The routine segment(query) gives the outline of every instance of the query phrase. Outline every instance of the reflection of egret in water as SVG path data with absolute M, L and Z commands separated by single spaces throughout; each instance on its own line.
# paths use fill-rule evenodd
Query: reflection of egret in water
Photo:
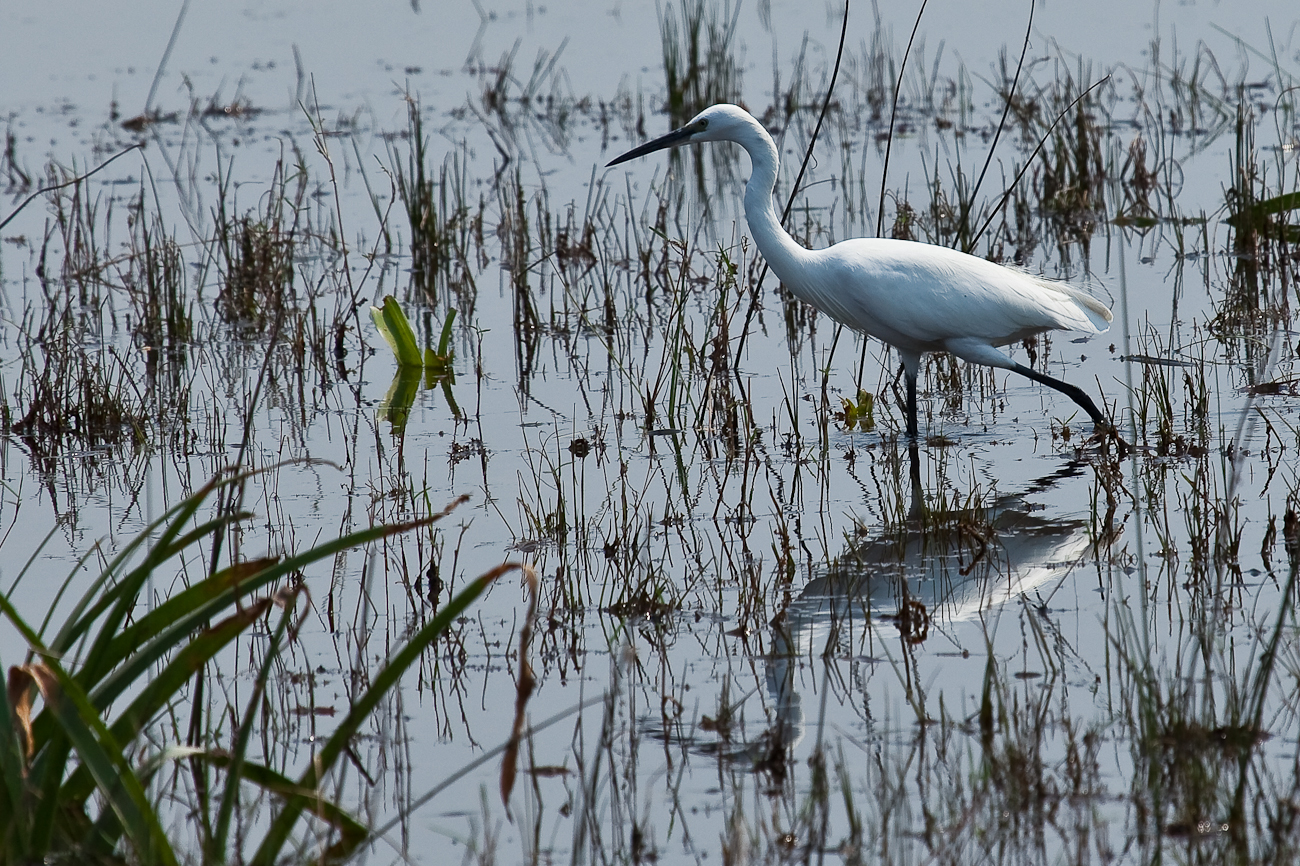
M 1066 578 L 1091 547 L 1084 519 L 1048 519 L 1039 515 L 1027 498 L 1046 492 L 1065 479 L 1083 474 L 1083 466 L 1074 463 L 1014 494 L 1003 495 L 982 506 L 928 514 L 921 503 L 918 453 L 911 447 L 912 504 L 907 523 L 891 531 L 851 541 L 823 572 L 811 580 L 772 623 L 772 653 L 766 667 L 766 683 L 775 723 L 765 736 L 792 747 L 802 734 L 803 712 L 793 677 L 802 660 L 823 656 L 861 658 L 861 637 L 873 641 L 872 627 L 885 620 L 909 647 L 927 639 L 933 628 L 977 617 L 996 606 Z
M 1021 492 L 999 496 L 988 504 L 918 515 L 915 508 L 907 523 L 893 531 L 850 541 L 824 572 L 808 582 L 785 614 L 791 631 L 800 633 L 798 644 L 804 652 L 821 653 L 827 648 L 814 637 L 832 626 L 832 621 L 846 617 L 889 618 L 902 625 L 919 625 L 917 618 L 946 622 L 970 619 L 981 612 L 1068 574 L 1090 545 L 1084 519 L 1050 519 L 1039 516 L 1027 498 L 1082 470 L 1072 465 Z

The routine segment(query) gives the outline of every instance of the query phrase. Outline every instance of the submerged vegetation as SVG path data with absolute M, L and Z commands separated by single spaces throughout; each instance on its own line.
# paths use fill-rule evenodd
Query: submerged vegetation
M 390 98 L 395 127 L 370 129 L 305 97 L 280 114 L 215 95 L 174 116 L 152 109 L 101 129 L 103 157 L 146 141 L 99 176 L 28 150 L 10 128 L 2 155 L 5 324 L 0 343 L 6 561 L 28 562 L 3 588 L 6 737 L 0 748 L 0 842 L 9 861 L 86 857 L 97 862 L 339 862 L 363 856 L 420 861 L 449 835 L 470 862 L 812 862 L 1291 862 L 1299 848 L 1300 647 L 1294 639 L 1300 528 L 1293 295 L 1300 302 L 1300 182 L 1295 72 L 1276 51 L 1269 80 L 1259 86 L 1200 46 L 1188 57 L 1153 42 L 1149 68 L 1096 69 L 1053 43 L 1017 63 L 1015 45 L 984 75 L 876 28 L 846 55 L 808 175 L 790 195 L 835 62 L 805 43 L 758 97 L 743 75 L 740 5 L 684 0 L 656 8 L 664 81 L 573 94 L 558 49 L 517 66 L 518 44 L 494 65 L 467 62 L 465 104 L 429 106 L 411 83 Z M 922 370 L 923 443 L 904 439 L 896 358 L 792 300 L 767 274 L 737 217 L 742 168 L 733 149 L 605 175 L 590 165 L 715 101 L 748 102 L 788 154 L 777 194 L 793 201 L 787 227 L 810 246 L 882 230 L 1087 283 L 1116 307 L 1113 331 L 1087 344 L 1043 337 L 1014 348 L 1035 369 L 1098 382 L 1135 453 L 1124 459 L 1088 439 L 1088 421 L 1055 394 L 935 355 Z M 257 157 L 233 140 L 271 118 L 294 129 Z M 517 560 L 540 578 L 523 596 L 491 583 Z M 1221 187 L 1194 180 L 1214 160 L 1228 169 Z

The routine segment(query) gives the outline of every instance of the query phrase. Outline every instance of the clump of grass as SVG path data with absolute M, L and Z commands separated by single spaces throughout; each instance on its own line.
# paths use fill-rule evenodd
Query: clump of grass
M 226 268 L 222 287 L 217 302 L 219 310 L 228 323 L 249 328 L 259 328 L 275 320 L 284 312 L 291 302 L 289 295 L 293 286 L 293 238 L 274 223 L 244 215 L 231 223 L 221 222 L 220 247 L 224 253 Z
M 419 100 L 407 95 L 408 117 L 406 135 L 410 145 L 404 160 L 390 150 L 399 198 L 410 228 L 411 287 L 433 305 L 439 301 L 439 286 L 461 287 L 457 294 L 463 315 L 471 315 L 473 308 L 473 269 L 470 265 L 471 248 L 476 239 L 482 247 L 482 207 L 472 216 L 468 198 L 467 159 L 454 150 L 443 160 L 435 178 Z
M 79 304 L 83 309 L 98 306 L 109 280 L 110 259 L 107 239 L 113 223 L 113 202 L 91 194 L 90 184 L 82 177 L 78 177 L 67 187 L 69 172 L 54 163 L 46 166 L 47 187 L 52 187 L 52 198 L 58 235 L 63 245 L 63 255 L 59 273 L 60 283 L 56 284 L 43 268 L 40 274 L 47 296 L 53 298 L 61 288 L 68 304 Z
M 224 178 L 216 214 L 214 245 L 221 267 L 221 285 L 216 301 L 217 308 L 226 323 L 245 329 L 258 330 L 277 322 L 295 306 L 295 254 L 299 243 L 297 217 L 306 189 L 304 177 L 299 177 L 295 199 L 288 199 L 289 183 L 281 163 L 277 166 L 268 197 L 260 211 L 251 211 L 235 218 L 226 210 L 233 205 L 227 194 L 229 175 Z
M 1120 178 L 1123 197 L 1117 206 L 1117 213 L 1113 221 L 1119 225 L 1133 225 L 1143 229 L 1153 226 L 1159 221 L 1158 204 L 1153 204 L 1152 198 L 1159 190 L 1160 178 L 1156 170 L 1148 165 L 1148 150 L 1145 138 L 1138 134 L 1132 140 L 1127 150 L 1124 162 L 1120 170 Z
M 516 170 L 504 177 L 497 190 L 500 220 L 496 231 L 502 242 L 501 255 L 502 264 L 509 274 L 513 298 L 513 311 L 512 320 L 516 345 L 516 360 L 521 381 L 525 380 L 531 375 L 544 327 L 540 303 L 535 291 L 531 270 L 535 263 L 530 257 L 534 254 L 533 235 L 530 230 L 530 202 L 520 172 Z M 547 221 L 541 218 L 545 210 L 539 200 L 535 205 L 539 225 Z
M 146 214 L 145 195 L 142 190 L 136 205 L 137 216 L 122 281 L 136 308 L 135 335 L 137 343 L 149 353 L 168 353 L 174 356 L 183 356 L 193 337 L 191 298 L 185 278 L 185 265 L 180 245 L 169 232 L 160 214 Z M 156 364 L 156 354 L 151 354 L 151 360 Z
M 402 643 L 368 681 L 332 734 L 321 739 L 304 771 L 295 780 L 273 766 L 257 763 L 250 748 L 278 662 L 294 640 L 308 600 L 301 570 L 341 552 L 430 524 L 448 512 L 422 520 L 361 530 L 284 558 L 241 559 L 218 568 L 147 609 L 143 603 L 147 587 L 190 560 L 205 561 L 203 548 L 252 516 L 236 510 L 202 513 L 212 497 L 247 479 L 247 475 L 214 480 L 137 535 L 108 564 L 69 611 L 52 610 L 41 627 L 35 628 L 0 594 L 0 612 L 26 640 L 30 650 L 26 663 L 9 668 L 8 690 L 0 695 L 4 731 L 0 744 L 0 854 L 6 862 L 120 862 L 125 855 L 144 863 L 174 864 L 182 860 L 182 840 L 163 826 L 177 785 L 163 784 L 150 793 L 153 780 L 191 769 L 198 791 L 184 812 L 204 862 L 279 862 L 305 813 L 315 819 L 321 860 L 338 863 L 367 841 L 371 831 L 324 794 L 320 785 L 346 752 L 359 727 L 397 683 L 497 576 L 518 566 L 507 563 L 472 581 Z M 271 632 L 245 707 L 220 706 L 205 718 L 202 699 L 187 693 L 187 686 L 239 638 L 261 627 Z M 197 740 L 158 749 L 155 722 L 188 706 L 198 715 Z M 242 816 L 266 798 L 278 804 L 260 839 L 250 838 Z M 230 741 L 218 731 L 231 724 Z
M 117 353 L 107 350 L 89 353 L 78 343 L 74 324 L 66 319 L 46 323 L 33 342 L 23 349 L 21 373 L 12 400 L 5 408 L 8 431 L 21 437 L 45 472 L 54 466 L 46 463 L 70 450 L 88 450 L 140 445 L 148 439 L 152 428 L 149 410 L 134 372 Z
M 1094 91 L 1084 89 L 1083 83 L 1090 78 L 1085 70 L 1078 81 L 1068 74 L 1043 100 L 1047 124 L 1064 114 L 1062 121 L 1056 125 L 1042 154 L 1041 169 L 1038 174 L 1038 185 L 1041 207 L 1063 236 L 1071 240 L 1087 243 L 1100 219 L 1104 218 L 1104 185 L 1108 175 L 1103 155 L 1102 141 L 1107 121 Z
M 1232 174 L 1233 184 L 1224 192 L 1234 263 L 1215 325 L 1221 332 L 1257 334 L 1289 320 L 1290 288 L 1300 275 L 1292 250 L 1300 241 L 1300 224 L 1291 220 L 1292 211 L 1300 211 L 1300 189 L 1286 189 L 1287 179 L 1285 165 L 1279 166 L 1274 179 L 1269 177 L 1269 165 L 1262 160 L 1255 144 L 1255 119 L 1252 107 L 1244 101 L 1238 104 Z

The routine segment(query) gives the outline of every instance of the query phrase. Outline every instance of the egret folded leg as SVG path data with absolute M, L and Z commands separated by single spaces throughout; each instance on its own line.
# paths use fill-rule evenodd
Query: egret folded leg
M 1105 417 L 1099 410 L 1089 395 L 1078 387 L 1034 370 L 1021 364 L 1017 363 L 1010 369 L 1034 381 L 1052 388 L 1068 396 L 1078 405 L 1087 412 L 1094 424 L 1104 427 L 1110 427 L 1109 423 Z

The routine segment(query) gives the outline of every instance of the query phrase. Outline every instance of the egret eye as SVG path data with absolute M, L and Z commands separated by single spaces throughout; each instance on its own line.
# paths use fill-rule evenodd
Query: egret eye
M 708 118 L 702 118 L 696 122 L 697 130 L 695 131 L 703 131 L 707 129 L 708 123 Z

